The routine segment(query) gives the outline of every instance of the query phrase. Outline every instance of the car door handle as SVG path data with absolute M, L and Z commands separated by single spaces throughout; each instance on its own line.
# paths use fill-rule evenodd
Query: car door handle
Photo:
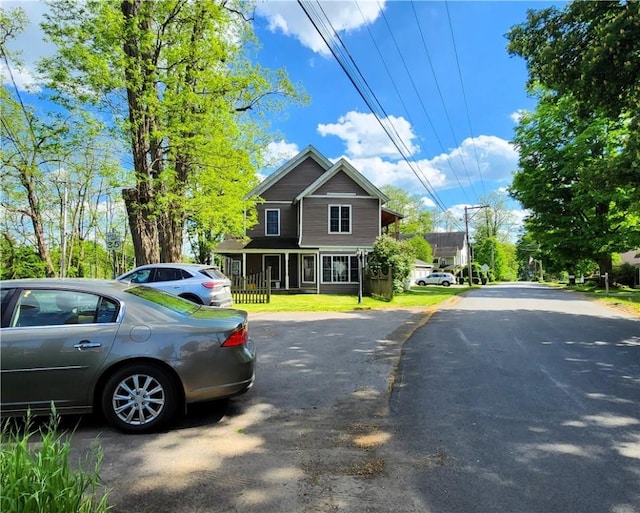
M 89 349 L 93 348 L 97 348 L 101 347 L 102 344 L 98 342 L 91 342 L 87 340 L 84 340 L 79 343 L 74 345 L 73 347 L 79 350 Z

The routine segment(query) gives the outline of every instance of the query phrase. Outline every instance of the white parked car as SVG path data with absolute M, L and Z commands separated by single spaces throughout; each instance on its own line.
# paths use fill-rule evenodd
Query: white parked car
M 133 270 L 118 277 L 118 281 L 128 282 L 146 285 L 186 299 L 198 304 L 220 307 L 233 307 L 233 302 L 231 291 L 231 281 L 217 268 L 211 265 L 183 263 L 159 263 L 139 266 Z
M 450 273 L 446 272 L 433 272 L 427 276 L 421 277 L 416 280 L 417 285 L 423 286 L 428 285 L 438 285 L 449 286 L 456 283 L 456 279 L 454 275 Z

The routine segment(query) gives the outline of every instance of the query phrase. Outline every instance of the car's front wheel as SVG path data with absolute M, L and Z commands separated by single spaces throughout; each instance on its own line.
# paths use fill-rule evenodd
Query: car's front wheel
M 177 402 L 177 395 L 173 380 L 167 372 L 158 366 L 144 363 L 140 363 L 127 366 L 119 370 L 110 377 L 105 385 L 102 396 L 102 411 L 107 421 L 116 428 L 122 431 L 130 433 L 141 433 L 153 431 L 165 425 L 173 416 L 176 410 Z
M 426 284 L 426 282 L 424 281 L 419 281 L 416 283 L 420 286 L 425 286 Z

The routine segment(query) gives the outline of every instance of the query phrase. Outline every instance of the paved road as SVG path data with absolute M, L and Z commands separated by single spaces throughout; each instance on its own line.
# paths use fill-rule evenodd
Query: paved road
M 472 292 L 436 314 L 406 342 L 391 402 L 391 421 L 397 461 L 407 481 L 407 496 L 412 496 L 416 511 L 431 513 L 640 513 L 640 321 L 564 291 L 533 285 L 514 284 L 488 287 Z

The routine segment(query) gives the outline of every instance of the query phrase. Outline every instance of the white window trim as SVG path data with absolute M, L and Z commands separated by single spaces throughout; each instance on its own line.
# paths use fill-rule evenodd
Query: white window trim
M 333 258 L 337 257 L 348 258 L 349 266 L 347 270 L 348 277 L 351 278 L 351 266 L 352 258 L 358 258 L 353 255 L 346 254 L 324 254 L 320 256 L 320 282 L 323 284 L 332 284 L 343 285 L 356 284 L 360 282 L 356 281 L 332 281 L 334 280 L 326 281 L 324 279 L 324 271 L 323 262 L 325 257 L 332 259 L 332 268 L 333 266 Z M 333 276 L 333 273 L 330 274 Z
M 270 236 L 268 237 L 276 236 L 280 236 L 280 226 L 281 220 L 280 209 L 265 209 L 265 236 Z M 273 234 L 274 233 L 268 233 L 268 212 L 277 212 L 277 233 Z
M 350 235 L 352 232 L 352 223 L 353 219 L 352 210 L 352 204 L 329 204 L 327 212 L 328 214 L 328 233 L 334 235 L 332 234 L 340 235 L 344 234 L 345 235 Z M 349 231 L 331 231 L 331 211 L 332 207 L 338 207 L 340 212 L 343 207 L 347 207 L 349 210 Z M 339 228 L 341 225 L 341 218 L 339 218 Z

